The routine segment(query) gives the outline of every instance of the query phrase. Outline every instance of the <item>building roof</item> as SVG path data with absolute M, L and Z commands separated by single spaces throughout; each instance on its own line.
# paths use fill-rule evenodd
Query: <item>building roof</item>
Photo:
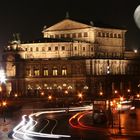
M 52 31 L 67 30 L 78 29 L 87 28 L 91 28 L 92 26 L 85 24 L 75 21 L 74 21 L 70 19 L 65 19 L 61 21 L 48 28 L 46 28 L 42 31 L 44 32 L 48 31 Z

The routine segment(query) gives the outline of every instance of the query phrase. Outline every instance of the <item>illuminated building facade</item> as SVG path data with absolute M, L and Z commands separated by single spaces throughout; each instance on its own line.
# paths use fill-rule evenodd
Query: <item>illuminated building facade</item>
M 139 90 L 137 86 L 140 82 L 140 72 L 139 53 L 131 51 L 126 51 L 125 46 L 125 36 L 126 30 L 118 29 L 96 27 L 92 25 L 89 25 L 74 21 L 70 19 L 65 19 L 48 28 L 44 27 L 43 32 L 43 38 L 36 40 L 22 43 L 19 39 L 12 41 L 9 45 L 4 48 L 3 60 L 7 78 L 7 94 L 13 96 L 15 93 L 21 96 L 39 96 L 42 91 L 46 95 L 52 94 L 57 97 L 61 97 L 68 96 L 72 97 L 77 96 L 77 93 L 82 92 L 85 97 L 96 97 L 102 91 L 106 97 L 112 93 L 117 90 L 122 94 L 126 94 L 128 88 L 135 93 Z

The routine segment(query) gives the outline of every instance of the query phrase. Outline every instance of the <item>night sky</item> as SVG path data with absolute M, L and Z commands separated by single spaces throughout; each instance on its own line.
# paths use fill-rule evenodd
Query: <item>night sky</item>
M 0 4 L 0 45 L 2 46 L 8 43 L 12 38 L 12 33 L 20 33 L 21 40 L 24 41 L 33 40 L 42 37 L 42 30 L 45 25 L 48 27 L 64 19 L 67 11 L 68 11 L 71 19 L 85 23 L 90 23 L 92 20 L 98 27 L 98 23 L 102 25 L 107 25 L 111 27 L 114 26 L 114 27 L 128 30 L 126 37 L 126 48 L 140 48 L 140 28 L 139 30 L 134 21 L 133 15 L 136 8 L 140 3 L 140 0 L 50 0 L 52 1 L 46 0 L 9 0 L 4 0 Z

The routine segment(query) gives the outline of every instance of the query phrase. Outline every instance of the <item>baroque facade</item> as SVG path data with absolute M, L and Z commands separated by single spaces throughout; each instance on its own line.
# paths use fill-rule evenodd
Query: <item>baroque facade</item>
M 16 40 L 12 41 L 9 45 L 4 48 L 3 63 L 6 74 L 7 80 L 7 95 L 10 96 L 17 94 L 20 96 L 39 96 L 42 92 L 46 95 L 52 94 L 57 97 L 76 97 L 78 93 L 83 93 L 85 97 L 97 97 L 100 91 L 102 91 L 106 97 L 110 96 L 116 89 L 122 94 L 126 94 L 128 88 L 134 93 L 139 92 L 138 86 L 140 83 L 140 70 L 139 53 L 131 51 L 126 51 L 125 44 L 125 36 L 126 30 L 118 29 L 96 27 L 89 25 L 77 22 L 70 19 L 65 19 L 48 28 L 44 27 L 43 32 L 43 38 L 37 40 L 25 42 L 20 42 L 20 40 Z

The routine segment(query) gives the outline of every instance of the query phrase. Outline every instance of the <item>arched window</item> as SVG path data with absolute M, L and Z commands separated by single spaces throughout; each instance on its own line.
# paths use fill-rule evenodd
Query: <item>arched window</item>
M 98 32 L 98 37 L 101 37 L 101 32 Z
M 78 37 L 81 38 L 82 37 L 82 33 L 78 33 Z
M 45 51 L 45 47 L 42 47 L 42 51 Z
M 121 38 L 121 34 L 118 34 L 118 38 Z
M 48 51 L 51 51 L 51 47 L 48 47 Z
M 53 69 L 53 76 L 57 76 L 58 74 L 58 70 L 55 66 Z
M 44 76 L 48 76 L 49 74 L 48 69 L 46 68 L 44 68 L 43 73 Z
M 61 50 L 62 49 L 63 52 L 65 50 L 65 46 L 62 46 Z
M 85 51 L 85 47 L 83 47 L 83 51 Z
M 115 38 L 117 38 L 117 34 L 115 32 L 114 37 Z
M 65 76 L 67 75 L 67 69 L 68 68 L 64 67 L 62 69 L 62 75 Z
M 84 37 L 88 37 L 88 33 L 86 32 L 84 32 Z
M 39 76 L 40 74 L 40 73 L 39 69 L 34 69 L 34 76 Z
M 73 33 L 72 36 L 74 38 L 76 38 L 76 33 Z
M 33 51 L 33 48 L 30 48 L 30 51 Z
M 39 49 L 40 48 L 36 47 L 36 51 L 39 51 Z
M 111 32 L 110 34 L 110 38 L 113 38 L 113 34 Z
M 55 46 L 55 51 L 58 51 L 58 46 Z

